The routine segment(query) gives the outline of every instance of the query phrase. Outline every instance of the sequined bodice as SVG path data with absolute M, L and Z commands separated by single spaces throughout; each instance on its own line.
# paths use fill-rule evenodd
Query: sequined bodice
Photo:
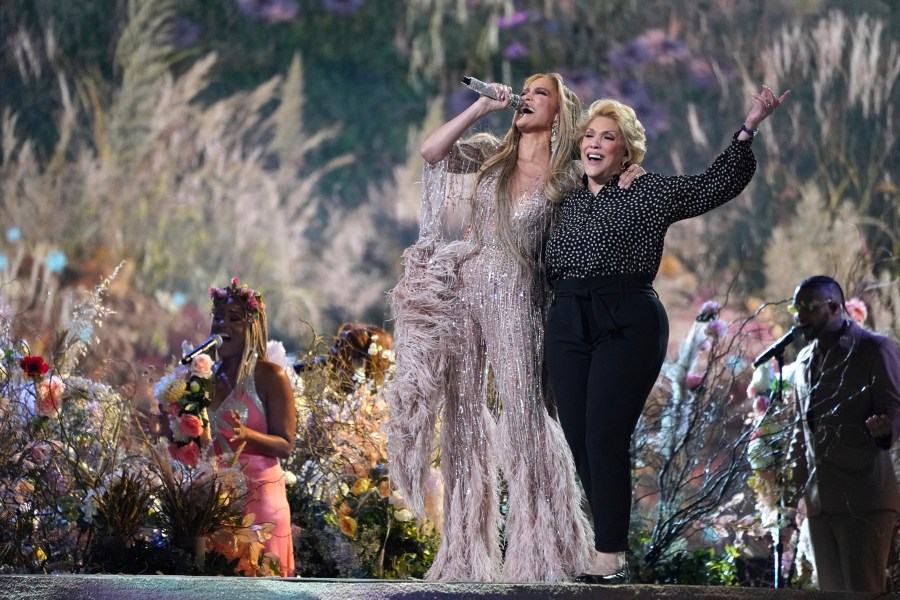
M 230 430 L 223 418 L 231 409 L 238 413 L 242 423 L 255 430 L 267 433 L 267 425 L 265 408 L 256 390 L 254 372 L 256 368 L 251 368 L 249 373 L 244 379 L 240 381 L 219 406 L 208 410 L 211 430 L 217 453 L 226 454 L 237 449 L 237 444 L 233 445 L 229 442 L 225 432 Z M 224 433 L 222 429 L 224 425 L 226 429 Z
M 527 256 L 534 258 L 538 256 L 549 228 L 550 205 L 543 192 L 543 179 L 535 181 L 533 186 L 518 199 L 510 214 L 513 238 L 520 252 Z M 475 213 L 472 220 L 482 224 L 482 245 L 488 248 L 505 249 L 498 233 L 497 188 L 500 174 L 495 170 L 483 179 L 476 192 Z

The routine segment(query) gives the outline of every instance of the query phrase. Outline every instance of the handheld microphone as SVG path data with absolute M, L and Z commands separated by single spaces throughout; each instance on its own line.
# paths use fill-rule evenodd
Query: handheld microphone
M 801 331 L 794 325 L 789 331 L 768 348 L 753 361 L 752 366 L 756 368 L 771 359 L 782 355 L 785 349 Z
M 463 76 L 461 83 L 470 89 L 495 100 L 501 100 L 497 96 L 496 91 L 488 84 L 472 77 L 468 76 Z M 524 101 L 521 96 L 510 92 L 510 102 L 508 106 L 509 109 L 517 110 L 524 105 Z
M 181 359 L 181 364 L 184 365 L 190 364 L 198 355 L 206 352 L 214 348 L 218 348 L 223 342 L 222 336 L 218 334 L 214 334 L 199 346 L 198 346 L 192 350 Z

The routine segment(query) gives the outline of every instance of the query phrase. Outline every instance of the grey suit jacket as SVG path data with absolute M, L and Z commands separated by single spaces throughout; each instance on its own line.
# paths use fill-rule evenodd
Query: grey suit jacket
M 900 509 L 900 492 L 889 452 L 893 440 L 900 436 L 900 350 L 893 341 L 848 322 L 840 341 L 822 357 L 816 340 L 809 344 L 798 355 L 795 383 L 797 418 L 792 456 L 795 460 L 794 481 L 800 484 L 810 517 L 822 513 L 852 513 L 871 510 Z M 890 436 L 876 439 L 870 435 L 865 424 L 867 418 L 876 414 L 887 414 L 893 419 L 893 430 Z

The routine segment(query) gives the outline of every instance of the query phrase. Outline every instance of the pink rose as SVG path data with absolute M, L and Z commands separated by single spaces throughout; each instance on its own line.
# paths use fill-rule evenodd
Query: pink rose
M 845 302 L 846 309 L 849 316 L 856 324 L 861 325 L 867 320 L 867 308 L 865 303 L 858 297 L 853 297 Z
M 702 374 L 691 373 L 686 376 L 685 381 L 686 388 L 690 390 L 694 390 L 698 388 L 702 385 L 704 378 Z
M 176 460 L 187 466 L 196 467 L 199 461 L 200 450 L 196 443 L 192 442 L 182 446 L 176 444 L 171 444 L 168 449 L 171 456 Z
M 32 457 L 38 464 L 45 464 L 49 461 L 53 448 L 49 442 L 42 441 L 31 443 L 29 449 Z
M 200 418 L 192 414 L 183 414 L 179 419 L 181 429 L 184 434 L 190 437 L 197 437 L 203 432 L 203 424 Z
M 38 396 L 36 404 L 36 410 L 38 415 L 43 416 L 48 416 L 57 414 L 61 407 L 64 384 L 60 378 L 56 377 L 51 377 L 50 379 L 42 381 L 38 384 Z
M 190 368 L 192 374 L 202 378 L 210 378 L 212 374 L 212 370 L 214 363 L 213 359 L 208 354 L 204 353 L 195 357 L 191 363 Z
M 239 283 L 239 279 L 236 277 L 235 277 L 231 279 L 231 285 L 234 286 L 238 286 L 240 282 Z

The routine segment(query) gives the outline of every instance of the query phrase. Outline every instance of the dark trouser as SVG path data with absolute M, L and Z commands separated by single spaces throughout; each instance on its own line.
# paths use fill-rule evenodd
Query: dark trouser
M 877 511 L 862 511 L 857 513 L 821 514 L 808 518 L 813 559 L 820 589 L 828 591 L 851 591 L 877 593 L 885 592 L 885 581 L 893 531 L 897 518 L 897 513 L 891 510 Z
M 593 514 L 596 550 L 603 552 L 619 552 L 627 549 L 632 492 L 630 444 L 633 432 L 648 396 L 653 387 L 665 356 L 668 339 L 668 320 L 664 309 L 651 285 L 651 278 L 646 276 L 605 276 L 589 279 L 567 279 L 553 282 L 555 297 L 549 313 L 545 331 L 547 369 L 558 409 L 559 419 L 570 447 Z

